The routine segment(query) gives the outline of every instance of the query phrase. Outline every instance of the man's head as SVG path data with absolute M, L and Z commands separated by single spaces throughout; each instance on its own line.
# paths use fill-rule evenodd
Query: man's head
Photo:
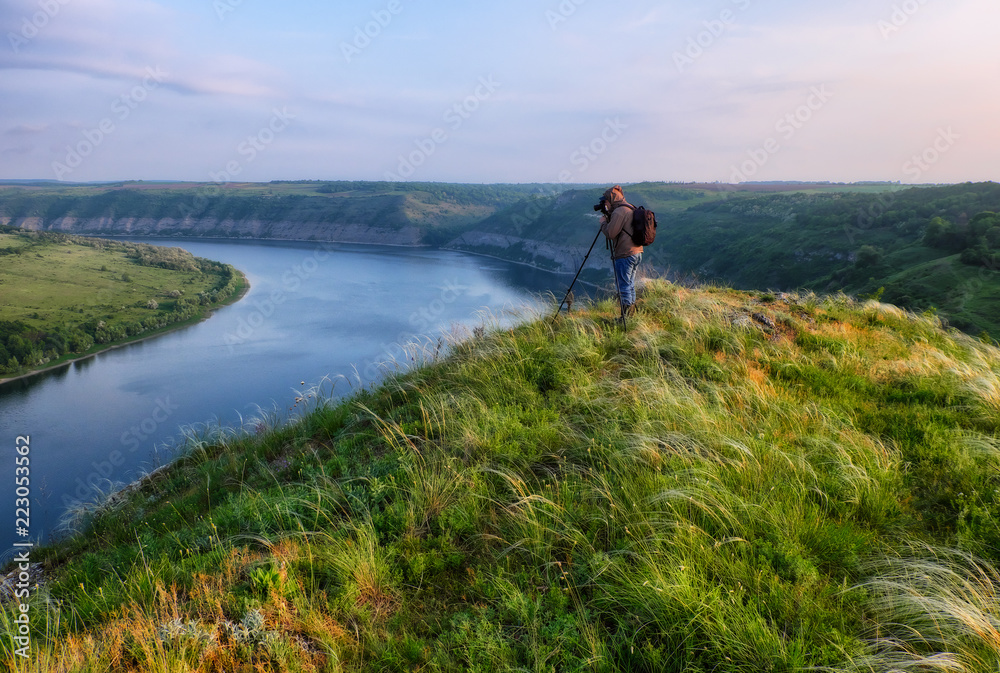
M 617 185 L 610 188 L 604 193 L 604 197 L 608 203 L 608 211 L 612 210 L 625 201 L 625 197 L 621 186 Z

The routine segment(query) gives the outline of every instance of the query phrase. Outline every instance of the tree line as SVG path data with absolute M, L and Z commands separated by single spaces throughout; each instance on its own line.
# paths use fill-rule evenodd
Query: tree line
M 17 374 L 25 369 L 43 366 L 64 356 L 85 353 L 97 346 L 112 344 L 191 319 L 201 314 L 206 307 L 228 300 L 242 287 L 242 275 L 230 265 L 195 257 L 181 248 L 166 248 L 138 243 L 113 241 L 43 232 L 24 232 L 8 227 L 0 227 L 0 233 L 18 233 L 21 244 L 0 249 L 0 254 L 22 254 L 55 242 L 68 242 L 104 250 L 123 252 L 139 266 L 155 267 L 181 271 L 194 271 L 217 276 L 218 280 L 212 289 L 187 298 L 178 289 L 168 294 L 173 307 L 162 307 L 154 300 L 143 300 L 135 305 L 150 309 L 150 314 L 142 319 L 117 319 L 113 316 L 91 318 L 79 323 L 66 323 L 43 329 L 20 320 L 0 320 L 0 374 Z

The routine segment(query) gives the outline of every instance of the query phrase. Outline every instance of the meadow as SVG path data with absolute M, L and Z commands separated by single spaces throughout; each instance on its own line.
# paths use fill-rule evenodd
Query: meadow
M 414 368 L 389 371 L 383 383 L 334 400 L 347 381 L 337 380 L 301 388 L 301 416 L 286 425 L 265 413 L 238 430 L 191 429 L 184 457 L 130 491 L 75 513 L 73 535 L 34 552 L 46 575 L 31 601 L 32 657 L 1 657 L 10 671 L 685 671 L 995 671 L 1000 664 L 998 431 L 1000 426 L 1000 350 L 942 325 L 938 317 L 840 295 L 754 292 L 653 280 L 644 287 L 639 315 L 623 331 L 612 302 L 598 302 L 558 317 L 530 316 L 513 329 L 486 323 L 442 353 L 413 346 Z M 14 613 L 9 605 L 0 617 L 9 631 Z
M 0 237 L 0 374 L 14 374 L 100 349 L 171 326 L 201 319 L 207 310 L 238 297 L 246 283 L 241 274 L 228 265 L 198 259 L 183 250 L 47 233 L 23 232 L 7 228 Z

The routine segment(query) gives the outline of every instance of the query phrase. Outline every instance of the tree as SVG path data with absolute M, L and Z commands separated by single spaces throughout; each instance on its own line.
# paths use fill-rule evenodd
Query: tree
M 985 238 L 989 246 L 995 249 L 1000 247 L 1000 226 L 994 226 L 985 233 Z
M 989 211 L 984 211 L 974 216 L 969 222 L 969 238 L 976 239 L 985 235 L 993 227 L 1000 225 L 1000 218 L 996 213 Z
M 24 340 L 20 335 L 11 335 L 7 340 L 6 348 L 10 355 L 20 361 L 22 361 L 29 357 L 31 350 L 30 344 Z
M 80 353 L 85 352 L 93 347 L 94 341 L 90 335 L 78 331 L 71 335 L 68 347 L 71 352 Z
M 864 245 L 857 251 L 855 259 L 855 266 L 859 269 L 865 269 L 877 266 L 882 260 L 883 255 L 882 251 L 870 245 Z
M 988 249 L 985 239 L 982 239 L 972 246 L 964 250 L 961 255 L 960 260 L 963 264 L 974 266 L 987 266 L 991 265 L 993 258 Z
M 934 217 L 926 227 L 923 239 L 923 243 L 929 247 L 938 248 L 950 248 L 955 247 L 957 234 L 953 225 L 949 222 L 940 217 Z

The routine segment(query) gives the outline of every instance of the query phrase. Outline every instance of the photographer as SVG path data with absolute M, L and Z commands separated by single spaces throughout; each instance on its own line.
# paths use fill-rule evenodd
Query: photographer
M 607 190 L 595 210 L 600 210 L 603 214 L 601 221 L 601 229 L 608 241 L 608 245 L 612 247 L 612 257 L 623 317 L 634 313 L 636 300 L 635 283 L 636 272 L 643 252 L 643 247 L 635 245 L 632 239 L 632 226 L 634 206 L 626 202 L 622 188 L 617 185 Z

